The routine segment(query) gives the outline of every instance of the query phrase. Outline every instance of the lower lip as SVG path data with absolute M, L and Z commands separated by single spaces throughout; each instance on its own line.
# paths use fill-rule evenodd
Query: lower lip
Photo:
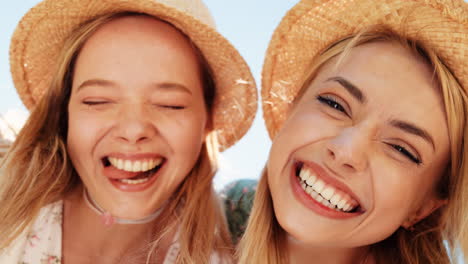
M 292 171 L 290 179 L 293 192 L 297 200 L 303 204 L 306 207 L 310 209 L 316 213 L 320 215 L 328 218 L 339 219 L 345 219 L 355 217 L 361 214 L 360 212 L 354 213 L 346 213 L 337 211 L 325 206 L 317 201 L 311 197 L 305 192 L 297 179 L 295 172 L 295 167 Z
M 140 192 L 149 189 L 157 179 L 162 170 L 165 168 L 165 162 L 151 177 L 148 181 L 142 183 L 136 184 L 130 184 L 124 183 L 118 180 L 119 179 L 114 179 L 110 177 L 106 177 L 113 186 L 122 191 L 127 192 Z M 104 174 L 106 174 L 106 168 L 104 168 Z

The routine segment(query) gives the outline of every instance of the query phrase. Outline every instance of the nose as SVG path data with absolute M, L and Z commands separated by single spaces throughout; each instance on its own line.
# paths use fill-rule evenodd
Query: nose
M 326 161 L 330 166 L 340 172 L 346 173 L 359 172 L 365 170 L 368 164 L 369 135 L 357 127 L 349 127 L 342 130 L 327 143 L 326 152 Z
M 114 134 L 117 139 L 124 142 L 135 144 L 151 140 L 152 137 L 157 133 L 157 129 L 154 125 L 151 119 L 149 114 L 145 109 L 145 107 L 136 104 L 133 104 L 122 107 L 118 114 L 117 119 L 118 123 L 114 128 Z

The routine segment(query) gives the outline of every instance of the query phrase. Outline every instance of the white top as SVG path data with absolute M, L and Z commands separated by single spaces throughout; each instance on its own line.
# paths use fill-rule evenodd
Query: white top
M 34 223 L 24 230 L 22 234 L 15 239 L 8 247 L 0 251 L 0 264 L 60 264 L 62 257 L 62 230 L 63 208 L 63 201 L 59 201 L 48 205 L 41 209 L 37 218 Z M 170 247 L 167 253 L 163 264 L 174 264 L 178 255 L 180 246 L 176 238 L 174 243 Z M 210 261 L 212 264 L 221 263 L 217 254 L 213 254 Z

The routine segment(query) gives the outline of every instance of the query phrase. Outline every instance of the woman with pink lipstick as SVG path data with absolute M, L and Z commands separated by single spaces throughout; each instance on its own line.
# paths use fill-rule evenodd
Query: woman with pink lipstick
M 238 52 L 215 29 L 209 12 L 201 1 L 114 0 L 110 1 L 76 0 L 45 0 L 29 11 L 18 25 L 11 44 L 11 69 L 17 90 L 25 105 L 31 109 L 31 116 L 4 160 L 0 180 L 0 263 L 230 263 L 232 251 L 223 213 L 212 185 L 218 151 L 226 149 L 242 137 L 250 126 L 256 110 L 255 84 L 248 67 Z
M 273 142 L 268 162 L 258 186 L 248 226 L 240 247 L 240 263 L 336 263 L 443 264 L 454 263 L 468 253 L 468 160 L 466 139 L 468 135 L 467 123 L 468 107 L 468 4 L 463 1 L 341 0 L 303 0 L 290 10 L 275 31 L 268 49 L 262 75 L 262 98 L 265 121 Z

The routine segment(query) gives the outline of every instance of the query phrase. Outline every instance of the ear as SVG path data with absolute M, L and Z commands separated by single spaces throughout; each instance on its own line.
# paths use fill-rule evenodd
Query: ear
M 424 202 L 424 204 L 416 211 L 410 214 L 406 220 L 402 223 L 402 227 L 408 230 L 411 230 L 414 225 L 428 216 L 436 210 L 443 206 L 443 205 L 447 204 L 447 200 L 445 199 L 439 199 L 435 197 L 433 197 Z

